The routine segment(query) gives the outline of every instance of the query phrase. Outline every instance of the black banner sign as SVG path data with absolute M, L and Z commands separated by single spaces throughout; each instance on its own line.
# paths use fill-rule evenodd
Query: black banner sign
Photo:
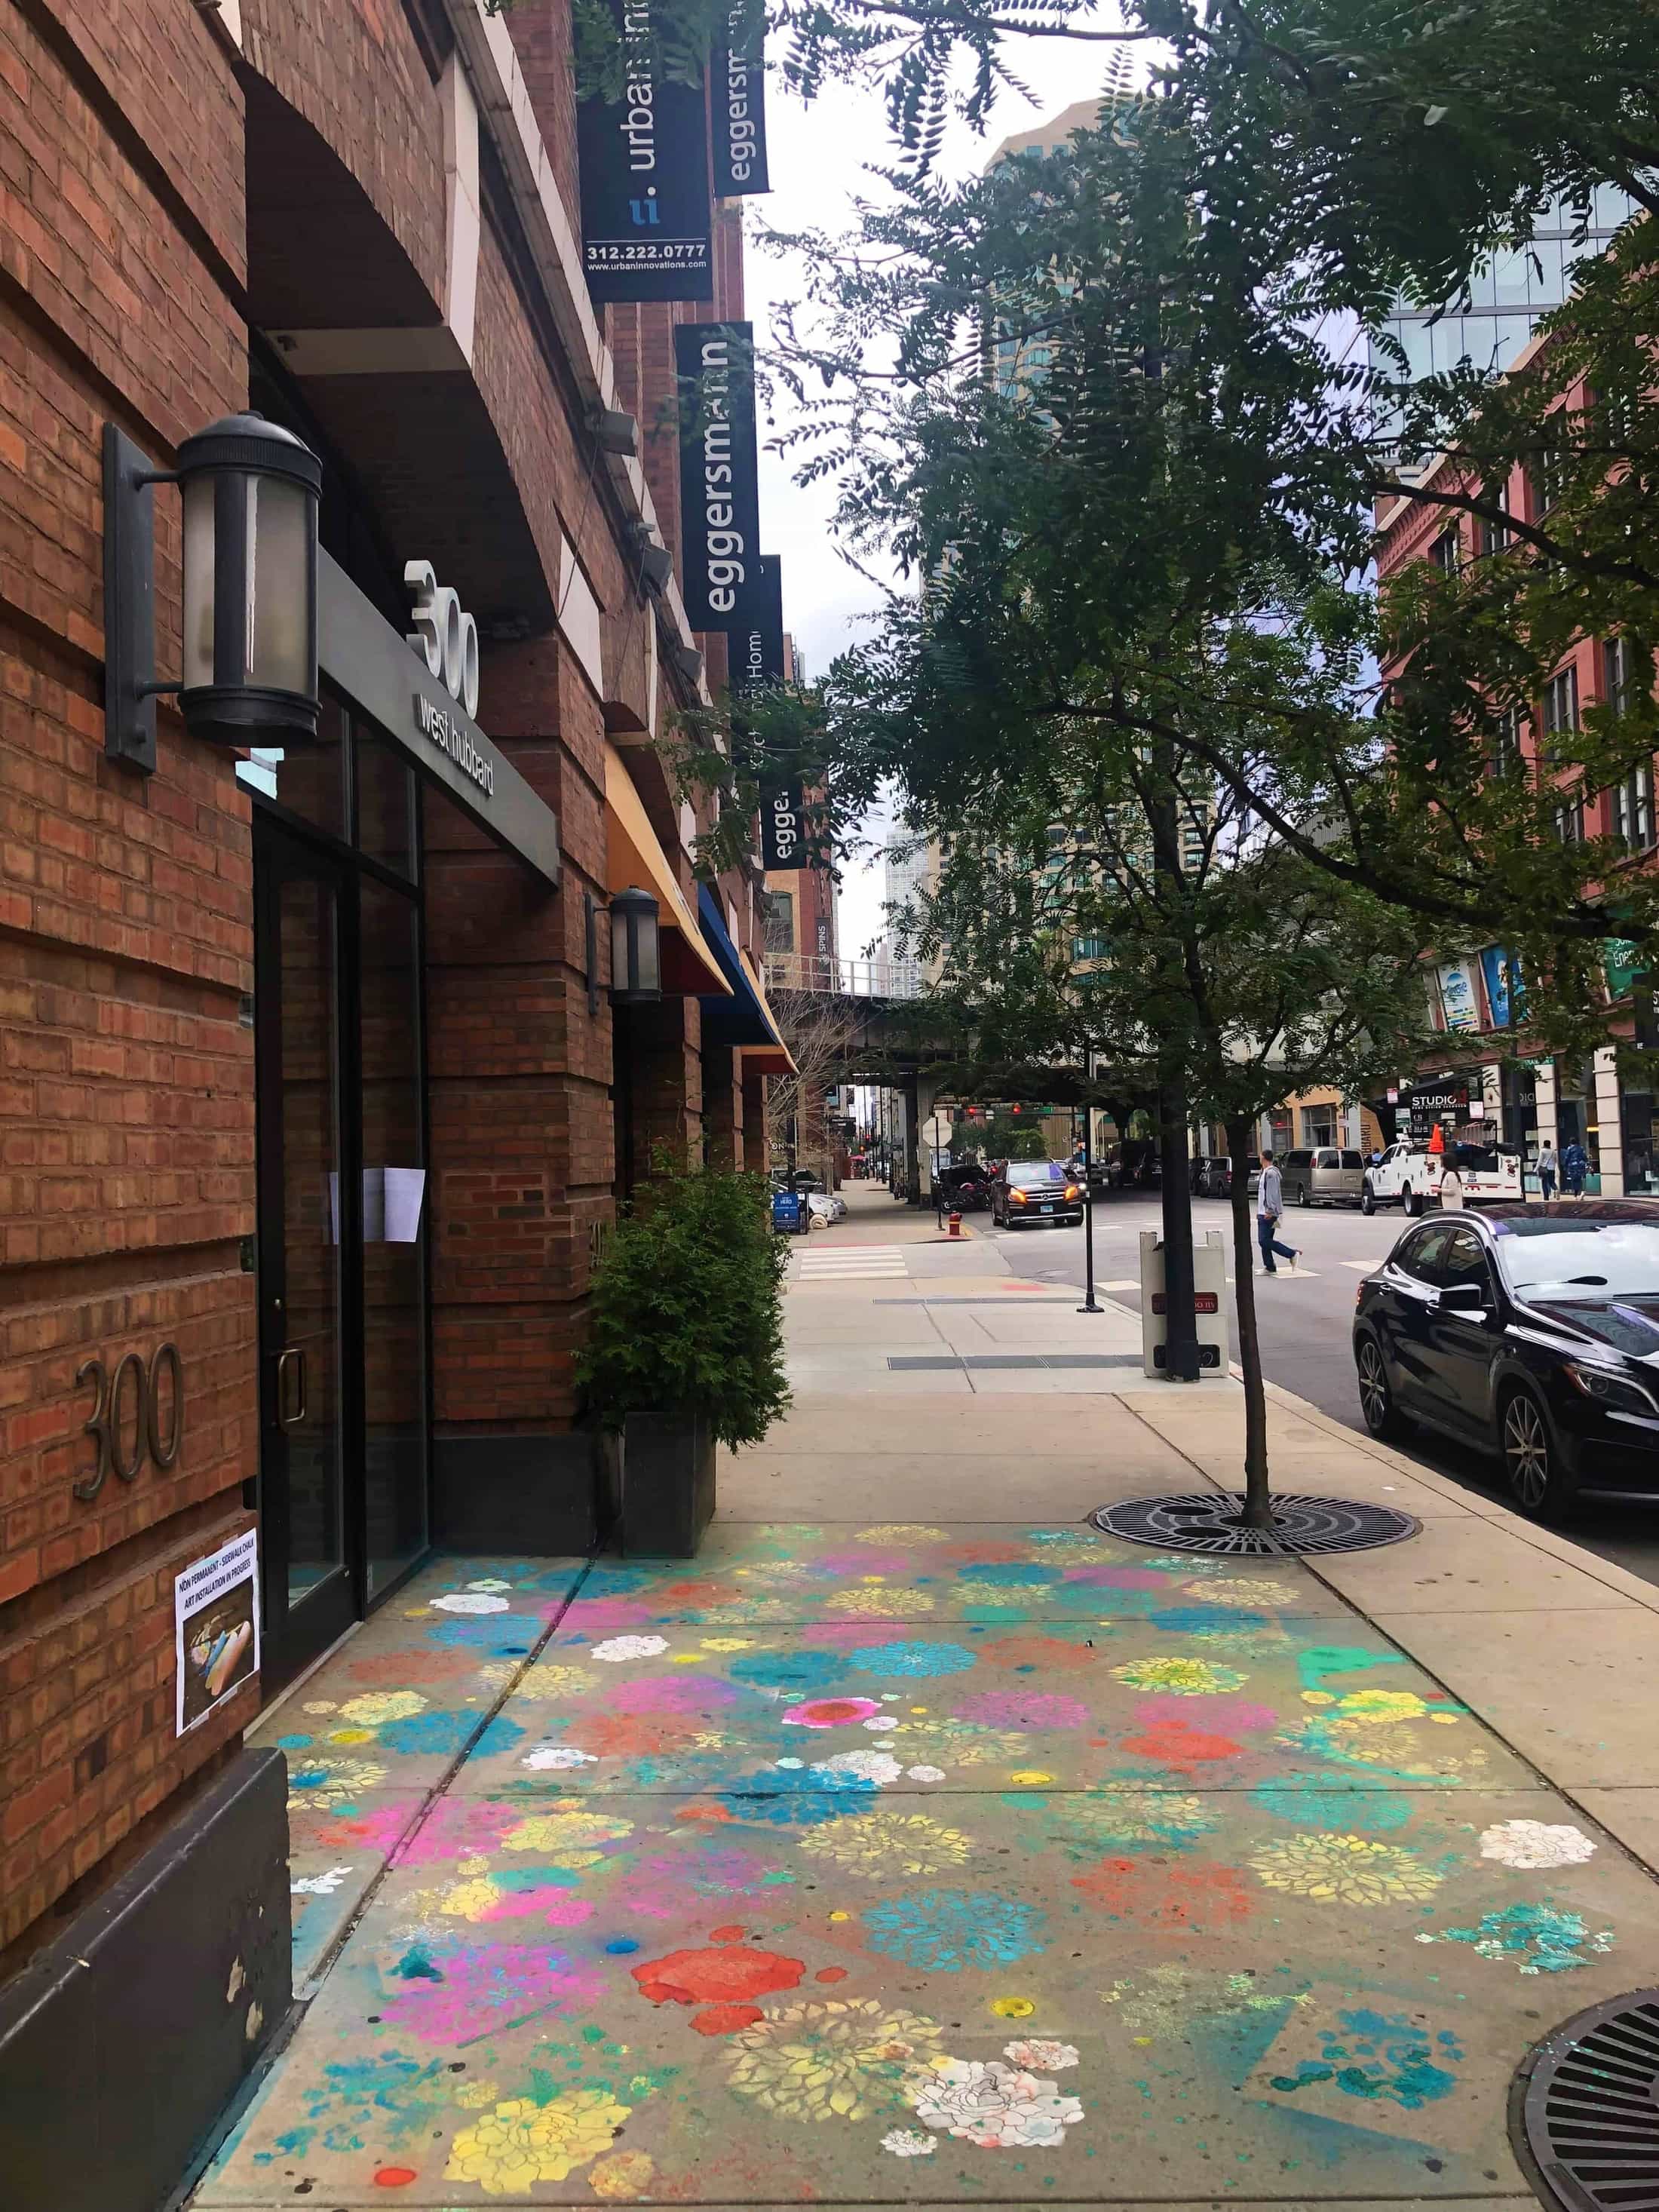
M 711 94 L 714 194 L 720 199 L 769 191 L 764 102 L 763 17 L 745 30 L 745 17 L 752 11 L 739 4 L 730 10 L 726 40 L 716 45 L 712 60 Z
M 801 786 L 794 782 L 764 792 L 761 806 L 763 865 L 767 872 L 803 870 L 810 865 Z
M 738 619 L 728 629 L 732 688 L 734 693 L 768 687 L 782 682 L 785 674 L 781 595 L 781 562 L 778 556 L 759 556 L 754 564 L 754 580 L 740 599 Z
M 648 51 L 652 0 L 613 0 L 628 72 L 620 102 L 586 98 L 577 105 L 584 272 L 594 302 L 700 300 L 712 298 L 712 203 L 709 191 L 706 87 L 671 81 Z
M 782 682 L 784 672 L 781 563 L 777 556 L 763 556 L 757 564 L 759 574 L 744 605 L 744 623 L 729 635 L 733 695 Z M 763 781 L 761 797 L 763 862 L 766 871 L 800 870 L 813 864 L 808 840 L 805 791 L 801 780 L 798 777 L 775 782 Z
M 681 325 L 674 331 L 679 409 L 683 592 L 690 625 L 695 630 L 732 634 L 748 617 L 758 577 L 758 493 L 752 325 L 746 322 Z

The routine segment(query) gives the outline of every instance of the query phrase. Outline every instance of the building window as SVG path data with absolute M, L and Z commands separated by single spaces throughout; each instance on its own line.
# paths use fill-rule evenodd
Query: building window
M 1565 846 L 1583 842 L 1584 836 L 1583 805 L 1581 798 L 1570 804 L 1558 806 L 1555 814 L 1556 832 L 1560 842 Z
M 1482 518 L 1477 521 L 1477 545 L 1482 556 L 1489 556 L 1507 550 L 1511 542 L 1511 532 L 1507 521 Z M 1497 507 L 1505 517 L 1509 511 L 1507 483 L 1484 487 L 1482 495 L 1488 503 Z
M 1551 678 L 1544 691 L 1542 724 L 1547 738 L 1546 752 L 1552 755 L 1556 749 L 1547 742 L 1548 738 L 1565 732 L 1576 732 L 1579 726 L 1579 702 L 1576 665 L 1569 665 Z
M 1103 936 L 1080 936 L 1074 939 L 1073 944 L 1073 958 L 1077 961 L 1095 961 L 1105 959 L 1108 954 L 1108 940 Z
M 1429 548 L 1429 559 L 1445 575 L 1456 575 L 1462 565 L 1462 546 L 1459 528 L 1454 526 L 1436 537 Z
M 1335 1144 L 1335 1108 L 1328 1104 L 1301 1109 L 1302 1143 L 1305 1148 L 1329 1147 Z
M 792 893 L 769 890 L 762 892 L 764 941 L 765 950 L 773 952 L 789 952 L 795 951 L 794 917 L 794 901 Z
M 1554 447 L 1546 447 L 1539 453 L 1529 471 L 1534 518 L 1541 519 L 1548 514 L 1559 502 L 1565 489 L 1568 458 L 1565 449 Z
M 1628 852 L 1644 851 L 1654 844 L 1654 784 L 1651 762 L 1644 762 L 1612 788 L 1612 829 L 1613 836 L 1620 840 Z
M 1520 708 L 1512 708 L 1503 712 L 1498 719 L 1491 772 L 1497 776 L 1505 775 L 1521 757 L 1522 737 L 1530 728 L 1530 717 Z
M 1602 650 L 1604 690 L 1607 703 L 1616 714 L 1624 714 L 1633 702 L 1632 687 L 1637 674 L 1635 653 L 1628 635 L 1621 635 L 1604 641 Z

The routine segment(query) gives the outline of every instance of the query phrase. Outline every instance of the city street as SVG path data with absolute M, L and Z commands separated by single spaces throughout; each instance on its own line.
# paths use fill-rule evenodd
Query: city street
M 1273 1279 L 1257 1275 L 1257 1309 L 1267 1376 L 1352 1427 L 1362 1427 L 1350 1342 L 1354 1285 L 1389 1252 L 1406 1224 L 1397 1208 L 1366 1218 L 1352 1207 L 1296 1210 L 1287 1216 L 1284 1238 L 1306 1256 L 1294 1274 L 1281 1262 Z M 1095 1206 L 1096 1281 L 1098 1293 L 1139 1312 L 1139 1237 L 1161 1224 L 1157 1195 L 1113 1194 Z M 1589 1504 L 1571 1532 L 1575 1540 L 1648 1580 L 1659 1583 L 1659 1510 L 1633 1503 Z M 1012 1264 L 1039 1280 L 1084 1285 L 1084 1234 L 1081 1229 L 993 1231 L 988 1213 L 968 1218 L 975 1234 L 1001 1248 Z M 1430 1438 L 1405 1446 L 1407 1455 L 1455 1481 L 1492 1493 L 1498 1488 L 1498 1471 L 1456 1446 Z M 1231 1247 L 1231 1211 L 1224 1201 L 1194 1200 L 1194 1237 L 1217 1232 Z

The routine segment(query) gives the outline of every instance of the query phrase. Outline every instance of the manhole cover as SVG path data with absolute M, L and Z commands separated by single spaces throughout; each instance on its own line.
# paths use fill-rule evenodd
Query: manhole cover
M 1648 1988 L 1615 1998 L 1578 2014 L 1551 2034 L 1531 2055 L 1517 2079 L 1521 2145 L 1534 2164 L 1534 2181 L 1540 2194 L 1574 2212 L 1647 2212 L 1659 2205 L 1659 1989 Z
M 1334 1498 L 1293 1493 L 1271 1494 L 1274 1525 L 1271 1532 L 1246 1527 L 1242 1522 L 1243 1497 L 1207 1492 L 1147 1498 L 1099 1508 L 1089 1518 L 1103 1533 L 1167 1550 L 1240 1556 L 1295 1556 L 1361 1550 L 1395 1542 L 1418 1533 L 1421 1525 L 1413 1516 L 1395 1510 Z

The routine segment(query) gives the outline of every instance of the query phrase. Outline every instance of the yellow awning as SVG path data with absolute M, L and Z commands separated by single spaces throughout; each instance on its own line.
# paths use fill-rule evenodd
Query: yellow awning
M 745 1073 L 779 1074 L 799 1074 L 799 1070 L 781 1037 L 775 1016 L 768 1003 L 757 967 L 747 952 L 739 948 L 739 959 L 776 1042 L 775 1046 L 747 1046 L 741 1048 Z
M 618 750 L 607 741 L 605 750 L 606 815 L 606 884 L 612 895 L 632 886 L 650 891 L 658 899 L 664 988 L 685 995 L 732 995 L 732 988 L 702 936 Z

